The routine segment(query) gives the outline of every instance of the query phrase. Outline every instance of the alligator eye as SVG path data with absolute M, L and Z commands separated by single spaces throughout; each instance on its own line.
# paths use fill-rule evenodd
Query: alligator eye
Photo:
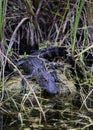
M 48 82 L 48 80 L 46 79 L 43 80 L 46 82 Z

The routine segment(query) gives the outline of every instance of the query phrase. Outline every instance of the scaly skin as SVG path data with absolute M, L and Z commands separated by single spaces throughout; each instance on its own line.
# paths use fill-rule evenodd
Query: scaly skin
M 72 58 L 68 56 L 67 57 L 66 47 L 54 47 L 52 48 L 45 49 L 43 50 L 39 50 L 31 54 L 29 57 L 18 62 L 18 65 L 21 66 L 22 69 L 26 72 L 28 76 L 25 77 L 28 78 L 32 78 L 36 79 L 36 80 L 40 85 L 41 86 L 48 92 L 52 94 L 57 94 L 59 91 L 55 83 L 56 80 L 57 82 L 57 77 L 54 71 L 52 76 L 51 72 L 54 70 L 49 70 L 47 71 L 45 66 L 45 62 L 49 62 L 49 61 L 53 60 L 53 58 L 63 57 L 63 58 L 65 61 L 70 63 L 71 61 L 71 65 L 74 66 L 74 62 Z

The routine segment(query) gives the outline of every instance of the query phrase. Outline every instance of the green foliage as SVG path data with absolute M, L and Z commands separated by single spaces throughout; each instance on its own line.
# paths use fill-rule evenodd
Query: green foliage
M 67 59 L 59 57 L 55 57 L 54 61 L 49 63 L 45 63 L 46 70 L 53 70 L 51 63 L 59 66 L 55 70 L 57 73 L 57 75 L 60 80 L 57 84 L 59 88 L 60 92 L 58 95 L 51 95 L 47 94 L 42 91 L 43 90 L 37 82 L 33 79 L 26 80 L 23 70 L 19 69 L 6 57 L 5 57 L 8 61 L 14 68 L 13 75 L 8 75 L 3 79 L 4 83 L 0 82 L 0 93 L 3 97 L 0 103 L 0 111 L 5 115 L 8 113 L 10 120 L 8 118 L 8 123 L 12 126 L 14 125 L 13 129 L 20 129 L 17 127 L 27 127 L 23 129 L 26 130 L 28 126 L 33 129 L 59 129 L 59 130 L 64 129 L 84 129 L 89 127 L 93 125 L 93 120 L 91 116 L 93 112 L 92 108 L 93 98 L 92 94 L 93 90 L 93 77 L 92 73 L 93 73 L 92 67 L 88 69 L 86 65 L 84 64 L 86 59 L 84 59 L 84 53 L 93 49 L 93 45 L 89 46 L 88 35 L 89 35 L 87 27 L 82 29 L 86 25 L 87 21 L 83 17 L 82 12 L 85 0 L 80 1 L 80 0 L 75 1 L 71 2 L 70 0 L 63 1 L 55 0 L 21 0 L 15 1 L 17 0 L 0 0 L 0 40 L 3 41 L 3 32 L 4 24 L 7 5 L 7 1 L 9 2 L 8 7 L 7 14 L 9 18 L 6 23 L 7 23 L 6 34 L 6 38 L 14 44 L 18 43 L 17 45 L 19 46 L 18 51 L 20 48 L 20 39 L 23 38 L 26 40 L 22 39 L 23 45 L 27 43 L 30 44 L 39 43 L 39 49 L 55 46 L 61 46 L 62 44 L 67 47 Z M 31 16 L 31 21 L 27 22 L 26 26 L 19 24 L 19 19 L 21 22 L 21 18 Z M 9 54 L 10 58 L 14 53 L 13 53 L 18 47 L 12 48 L 10 43 Z M 24 52 L 19 58 L 24 58 L 24 59 L 28 57 L 27 52 L 25 52 L 27 48 L 23 46 Z M 73 65 L 73 61 L 71 58 L 71 63 L 65 61 L 70 59 L 71 50 L 72 48 L 72 53 L 74 57 L 75 64 Z M 26 86 L 22 86 L 22 78 L 26 82 Z M 45 128 L 44 120 L 47 120 L 47 124 Z M 20 27 L 22 27 L 22 34 L 20 34 Z M 17 23 L 20 26 L 17 30 Z M 10 13 L 12 9 L 13 14 Z M 80 30 L 77 28 L 80 27 Z M 14 27 L 16 31 L 14 31 Z M 42 60 L 46 60 L 42 58 Z M 90 70 L 91 68 L 91 74 Z
M 76 11 L 76 15 L 74 27 L 73 39 L 72 46 L 72 55 L 73 57 L 75 47 L 76 35 L 78 27 L 79 22 L 81 15 L 82 10 L 85 2 L 85 0 L 81 0 L 83 1 L 79 0 L 78 3 L 78 5 Z
M 26 0 L 26 2 L 29 8 L 30 13 L 33 15 L 34 15 L 33 5 L 31 1 L 30 0 Z
M 4 23 L 6 11 L 7 5 L 7 0 L 0 0 L 0 41 L 2 41 L 3 31 Z

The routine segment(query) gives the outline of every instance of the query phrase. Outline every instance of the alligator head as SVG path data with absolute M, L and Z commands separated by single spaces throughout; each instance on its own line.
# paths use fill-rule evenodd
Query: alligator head
M 38 69 L 38 71 L 37 72 L 39 73 L 37 75 L 36 79 L 37 81 L 40 84 L 40 86 L 42 86 L 44 89 L 45 90 L 51 94 L 57 94 L 59 92 L 59 89 L 57 87 L 54 80 L 54 77 L 49 73 L 47 71 L 42 71 L 41 69 Z M 39 71 L 39 72 L 38 72 Z

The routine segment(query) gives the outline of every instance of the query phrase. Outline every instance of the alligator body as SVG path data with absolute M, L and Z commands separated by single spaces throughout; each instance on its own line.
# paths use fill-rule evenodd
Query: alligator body
M 18 63 L 18 67 L 19 66 L 25 71 L 27 75 L 26 78 L 34 78 L 44 89 L 45 90 L 51 94 L 57 94 L 59 91 L 58 87 L 57 87 L 55 82 L 56 78 L 55 78 L 56 76 L 54 76 L 50 73 L 52 72 L 55 74 L 54 70 L 47 70 L 45 66 L 45 62 L 48 61 L 54 60 L 52 59 L 55 57 L 60 56 L 65 58 L 66 56 L 66 51 L 65 53 L 66 48 L 62 47 L 55 47 L 51 48 L 42 50 L 40 50 L 31 54 L 28 58 L 20 60 Z

